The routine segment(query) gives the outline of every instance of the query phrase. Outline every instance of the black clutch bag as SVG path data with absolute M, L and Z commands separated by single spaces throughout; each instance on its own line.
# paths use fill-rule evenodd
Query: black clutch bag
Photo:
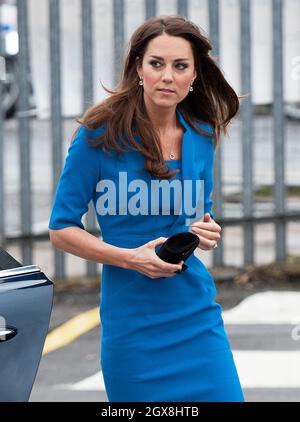
M 169 263 L 178 264 L 181 260 L 185 261 L 193 252 L 200 242 L 199 238 L 196 234 L 189 232 L 180 232 L 171 236 L 161 245 L 159 249 L 156 253 L 159 257 L 161 259 Z M 176 274 L 186 270 L 189 267 L 184 263 L 181 270 L 176 271 Z

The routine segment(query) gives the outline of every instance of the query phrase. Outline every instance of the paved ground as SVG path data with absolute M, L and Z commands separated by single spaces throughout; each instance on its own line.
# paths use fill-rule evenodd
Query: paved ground
M 224 320 L 247 401 L 300 401 L 300 334 L 300 313 L 298 305 L 300 300 L 300 281 L 287 284 L 285 290 L 282 286 L 272 287 L 268 286 L 234 285 L 230 283 L 217 283 L 218 293 L 216 300 L 222 304 Z M 31 397 L 31 401 L 107 401 L 99 362 L 101 326 L 97 326 L 68 345 L 43 356 Z M 52 331 L 64 322 L 75 316 L 99 305 L 99 289 L 82 289 L 56 294 L 51 322 Z

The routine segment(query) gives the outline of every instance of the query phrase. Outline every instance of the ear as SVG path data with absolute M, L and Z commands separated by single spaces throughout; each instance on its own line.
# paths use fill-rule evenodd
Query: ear
M 140 78 L 142 77 L 142 68 L 141 64 L 138 64 L 136 67 L 137 72 Z

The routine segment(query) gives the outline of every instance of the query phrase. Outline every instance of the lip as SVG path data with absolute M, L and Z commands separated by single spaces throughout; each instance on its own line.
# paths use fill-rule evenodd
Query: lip
M 168 94 L 172 94 L 176 91 L 174 91 L 167 89 L 158 89 L 158 91 Z

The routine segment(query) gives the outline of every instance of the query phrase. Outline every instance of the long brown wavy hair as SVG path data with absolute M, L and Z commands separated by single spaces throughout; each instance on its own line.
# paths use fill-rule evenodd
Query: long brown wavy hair
M 143 154 L 145 158 L 145 167 L 152 176 L 167 180 L 176 174 L 165 165 L 158 134 L 147 113 L 137 71 L 137 64 L 141 64 L 149 42 L 154 38 L 165 33 L 172 36 L 181 37 L 189 41 L 192 47 L 197 75 L 193 85 L 194 90 L 190 93 L 177 105 L 185 120 L 198 132 L 208 136 L 213 136 L 196 124 L 200 122 L 206 122 L 212 126 L 215 145 L 215 149 L 218 145 L 220 133 L 227 134 L 226 127 L 239 110 L 239 98 L 233 89 L 226 80 L 215 60 L 209 53 L 212 48 L 212 44 L 197 25 L 181 16 L 161 16 L 146 20 L 133 34 L 129 42 L 127 55 L 119 82 L 115 90 L 110 90 L 101 85 L 110 95 L 99 103 L 88 108 L 81 118 L 77 118 L 76 121 L 88 129 L 93 130 L 104 125 L 106 129 L 98 139 L 88 140 L 92 147 L 100 147 L 105 151 L 111 149 L 121 153 L 125 152 L 124 147 L 128 147 Z M 135 137 L 139 137 L 140 143 Z

